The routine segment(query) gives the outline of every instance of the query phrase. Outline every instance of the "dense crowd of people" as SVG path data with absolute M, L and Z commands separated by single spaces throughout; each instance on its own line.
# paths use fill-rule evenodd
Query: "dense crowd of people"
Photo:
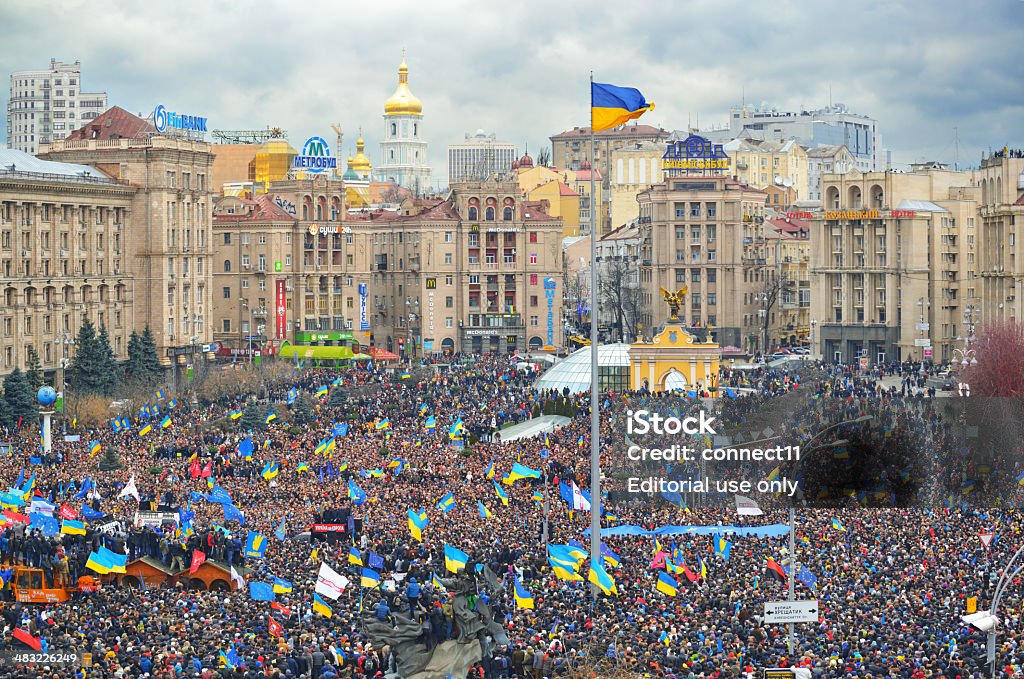
M 715 400 L 724 435 L 740 435 L 776 404 L 792 403 L 773 419 L 771 435 L 798 445 L 834 428 L 823 440 L 848 445 L 852 451 L 814 456 L 804 468 L 781 470 L 807 479 L 808 493 L 796 514 L 796 554 L 789 553 L 786 537 L 741 537 L 722 532 L 730 546 L 724 554 L 707 534 L 609 535 L 604 539 L 617 592 L 593 598 L 584 562 L 579 582 L 557 577 L 541 539 L 546 513 L 551 544 L 588 544 L 590 514 L 563 500 L 562 486 L 590 487 L 590 395 L 538 392 L 505 356 L 454 357 L 439 365 L 297 370 L 293 380 L 268 392 L 277 419 L 250 432 L 229 416 L 246 404 L 229 398 L 192 408 L 183 402 L 155 419 L 153 430 L 141 437 L 142 420 L 125 431 L 73 429 L 38 465 L 38 429 L 11 432 L 12 452 L 0 459 L 0 484 L 71 512 L 85 524 L 85 534 L 48 534 L 42 523 L 25 522 L 31 506 L 7 507 L 0 543 L 0 561 L 43 568 L 46 582 L 76 583 L 100 547 L 181 575 L 173 585 L 128 587 L 109 574 L 97 591 L 76 593 L 67 603 L 18 604 L 10 587 L 4 589 L 0 677 L 386 677 L 396 673 L 391 649 L 368 639 L 360 616 L 410 612 L 423 624 L 423 642 L 431 646 L 456 637 L 450 595 L 437 582 L 447 576 L 444 545 L 464 551 L 471 574 L 482 563 L 502 579 L 505 591 L 489 600 L 510 641 L 473 666 L 470 676 L 486 679 L 609 675 L 719 679 L 744 677 L 768 667 L 804 666 L 821 678 L 965 679 L 986 674 L 984 634 L 960 622 L 972 601 L 988 606 L 1001 569 L 1018 547 L 1022 521 L 1015 465 L 980 470 L 963 458 L 957 432 L 918 390 L 882 387 L 881 376 L 823 366 L 802 370 L 724 371 L 721 381 L 747 395 Z M 601 393 L 601 461 L 608 493 L 601 505 L 602 526 L 771 526 L 789 522 L 785 498 L 758 494 L 761 516 L 738 516 L 730 494 L 692 502 L 624 493 L 622 479 L 632 471 L 622 451 L 625 412 L 640 407 L 684 414 L 709 405 L 706 401 L 641 393 Z M 1021 677 L 1024 662 L 1020 633 L 1023 583 L 1018 578 L 1002 594 L 997 675 Z M 786 626 L 763 623 L 763 603 L 787 598 L 786 567 L 798 563 L 797 596 L 820 601 L 820 620 L 796 626 L 796 649 L 789 651 Z M 23 646 L 15 629 L 56 649 L 92 653 L 90 668 L 19 666 L 3 658 Z M 550 435 L 501 444 L 493 434 L 502 427 L 553 410 L 572 414 L 569 424 Z M 311 542 L 307 530 L 329 510 L 351 513 L 359 529 L 339 542 Z M 313 598 L 321 562 L 351 580 L 326 617 Z M 226 568 L 230 590 L 198 588 L 187 572 L 198 553 Z M 301 425 L 286 402 L 296 394 L 314 396 L 315 416 Z M 759 480 L 772 470 L 757 465 L 715 469 L 720 476 Z M 140 508 L 178 513 L 178 522 L 135 526 Z M 282 584 L 272 603 L 251 597 L 252 582 Z M 89 455 L 94 441 L 118 453 L 120 467 L 101 470 L 104 455 Z M 516 463 L 543 473 L 506 484 L 501 481 Z M 245 556 L 249 532 L 265 537 L 263 557 Z M 430 519 L 417 540 L 407 525 L 408 510 Z M 335 423 L 348 425 L 330 453 L 313 452 L 335 433 Z M 657 589 L 668 560 L 678 593 Z M 878 466 L 857 486 L 858 455 Z M 533 608 L 522 608 L 513 596 L 516 581 L 533 599 Z M 381 585 L 364 587 L 360 573 L 371 566 Z M 830 489 L 824 506 L 815 506 L 815 482 Z M 211 501 L 213 488 L 230 496 L 230 505 Z M 250 456 L 238 452 L 246 438 L 254 444 Z

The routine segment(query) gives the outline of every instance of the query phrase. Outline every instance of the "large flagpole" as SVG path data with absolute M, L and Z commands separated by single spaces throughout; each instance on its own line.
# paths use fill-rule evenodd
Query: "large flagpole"
M 601 523 L 600 462 L 599 376 L 598 299 L 597 252 L 595 173 L 596 169 L 594 120 L 593 115 L 593 77 L 591 72 L 590 79 L 591 101 L 590 152 L 590 195 L 589 199 L 591 252 L 590 291 L 591 323 L 590 337 L 591 343 L 591 546 L 590 557 L 592 561 L 600 562 Z M 599 595 L 599 590 L 595 584 L 591 588 L 595 601 Z

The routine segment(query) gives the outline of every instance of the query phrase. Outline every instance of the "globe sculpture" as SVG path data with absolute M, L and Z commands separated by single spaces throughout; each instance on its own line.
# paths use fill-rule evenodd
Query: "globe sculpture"
M 49 386 L 41 386 L 37 393 L 37 399 L 40 404 L 44 406 L 52 405 L 56 400 L 57 396 L 55 390 Z

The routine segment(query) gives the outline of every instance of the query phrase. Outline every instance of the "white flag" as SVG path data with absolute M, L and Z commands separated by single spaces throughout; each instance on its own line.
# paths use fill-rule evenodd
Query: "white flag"
M 39 498 L 36 498 L 31 501 L 29 513 L 40 513 L 46 516 L 52 517 L 56 508 L 53 504 Z
M 125 488 L 117 495 L 118 499 L 130 496 L 134 497 L 136 501 L 140 501 L 140 497 L 133 474 Z
M 233 566 L 231 566 L 231 580 L 237 584 L 239 590 L 245 589 L 245 581 L 243 577 L 239 574 Z
M 591 503 L 583 495 L 579 487 L 572 481 L 573 509 L 578 510 L 589 511 L 591 508 Z
M 315 588 L 315 593 L 325 596 L 333 600 L 337 600 L 349 583 L 349 579 L 338 573 L 325 563 L 321 563 Z
M 737 514 L 741 516 L 758 516 L 763 514 L 763 512 L 755 501 L 747 497 L 739 495 L 735 495 Z

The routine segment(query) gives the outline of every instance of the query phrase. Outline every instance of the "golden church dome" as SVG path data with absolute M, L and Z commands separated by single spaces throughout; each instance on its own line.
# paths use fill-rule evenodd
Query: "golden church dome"
M 356 155 L 348 160 L 348 166 L 357 172 L 364 173 L 372 173 L 372 166 L 371 162 L 364 152 L 365 146 L 363 138 L 361 136 L 357 139 L 356 148 Z
M 422 105 L 419 99 L 412 94 L 408 86 L 408 69 L 403 52 L 403 59 L 398 71 L 399 81 L 395 92 L 385 103 L 385 115 L 406 115 L 411 114 L 420 115 L 422 111 Z

